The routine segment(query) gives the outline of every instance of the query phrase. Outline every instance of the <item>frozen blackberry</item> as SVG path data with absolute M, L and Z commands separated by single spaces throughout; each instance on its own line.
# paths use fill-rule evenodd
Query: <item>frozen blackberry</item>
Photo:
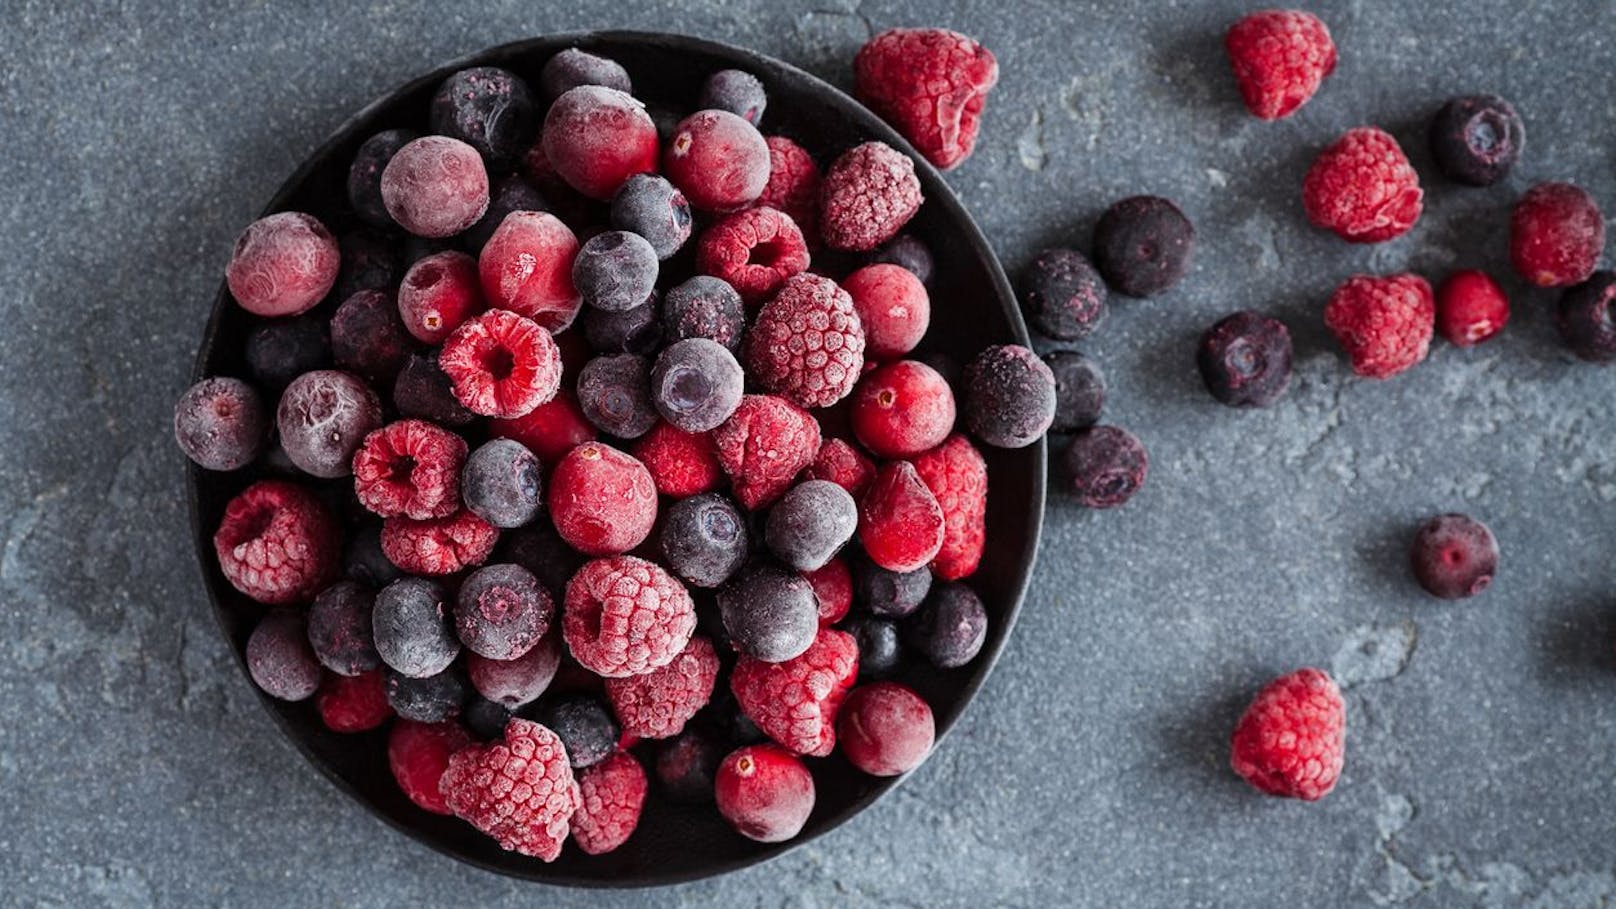
M 389 704 L 401 718 L 421 723 L 440 723 L 458 716 L 470 693 L 470 688 L 458 666 L 424 678 L 409 677 L 390 669 L 386 671 L 386 695 Z
M 871 616 L 850 619 L 844 629 L 853 636 L 858 647 L 860 679 L 878 679 L 890 677 L 898 670 L 902 661 L 902 649 L 898 625 L 892 620 Z
M 554 600 L 531 572 L 515 564 L 503 563 L 482 566 L 468 575 L 457 593 L 454 611 L 455 628 L 460 640 L 471 652 L 488 659 L 505 661 L 520 658 L 536 645 L 550 627 L 555 611 Z
M 740 350 L 745 327 L 744 305 L 739 293 L 727 282 L 719 278 L 704 275 L 693 277 L 667 291 L 663 301 L 664 338 L 669 344 L 690 338 L 704 338 L 717 342 L 733 352 Z
M 345 580 L 328 587 L 316 596 L 308 611 L 307 620 L 308 638 L 317 658 L 329 670 L 343 676 L 357 676 L 380 665 L 380 657 L 374 645 L 372 614 L 375 597 L 374 589 L 351 580 Z
M 962 409 L 966 424 L 982 442 L 996 447 L 1019 448 L 1033 444 L 1048 430 L 1053 421 L 1056 404 L 1055 379 L 1050 369 L 1028 348 L 1018 345 L 997 345 L 986 348 L 966 366 L 962 378 L 964 397 Z
M 1149 297 L 1171 288 L 1184 276 L 1192 256 L 1195 234 L 1192 224 L 1176 206 L 1167 199 L 1151 196 L 1135 196 L 1116 202 L 1104 213 L 1096 227 L 1094 238 L 1094 263 L 1112 289 L 1131 297 Z
M 381 404 L 367 385 L 349 373 L 333 370 L 317 370 L 299 376 L 282 393 L 276 412 L 276 419 L 279 441 L 286 454 L 298 468 L 314 476 L 327 479 L 351 475 L 353 456 L 369 433 L 381 426 Z
M 470 424 L 477 417 L 460 402 L 453 392 L 452 382 L 439 365 L 437 348 L 412 355 L 400 370 L 393 384 L 393 402 L 402 417 L 422 419 L 445 426 L 458 427 Z
M 627 353 L 645 356 L 653 353 L 660 347 L 663 333 L 658 294 L 654 291 L 639 305 L 627 310 L 614 312 L 591 307 L 583 310 L 579 318 L 582 331 L 591 348 L 602 353 Z
M 818 633 L 818 606 L 811 584 L 799 575 L 767 564 L 756 564 L 747 568 L 717 592 L 717 601 L 728 638 L 738 652 L 765 662 L 778 663 L 800 655 L 812 645 Z
M 461 140 L 476 149 L 494 172 L 505 171 L 514 166 L 534 141 L 539 125 L 537 106 L 528 85 L 513 73 L 497 67 L 475 67 L 456 72 L 445 80 L 433 97 L 429 109 L 429 124 L 432 132 Z
M 595 308 L 614 312 L 627 310 L 643 304 L 654 289 L 659 267 L 657 254 L 648 241 L 639 235 L 625 230 L 613 230 L 600 233 L 586 241 L 576 255 L 572 268 L 573 282 L 584 303 Z
M 744 372 L 731 351 L 715 341 L 704 338 L 688 338 L 669 345 L 657 358 L 650 376 L 650 395 L 655 408 L 669 423 L 686 432 L 698 433 L 710 431 L 720 425 L 735 412 L 744 392 Z
M 919 611 L 905 621 L 902 629 L 904 642 L 939 668 L 955 668 L 969 663 L 980 651 L 985 641 L 988 621 L 985 608 L 980 598 L 971 588 L 956 582 L 938 584 Z
M 320 684 L 321 668 L 307 638 L 304 617 L 299 611 L 291 609 L 274 609 L 267 613 L 255 628 L 246 644 L 245 657 L 251 678 L 266 693 L 278 699 L 289 701 L 300 701 L 314 695 Z
M 339 239 L 341 261 L 337 280 L 331 294 L 331 299 L 344 300 L 362 290 L 391 290 L 399 284 L 406 266 L 401 249 L 392 239 L 376 230 L 366 228 L 348 232 Z
M 1519 158 L 1525 143 L 1524 123 L 1513 106 L 1501 97 L 1486 94 L 1452 98 L 1434 115 L 1429 128 L 1429 143 L 1432 157 L 1445 176 L 1457 182 L 1474 186 L 1489 186 L 1506 176 Z
M 652 174 L 636 174 L 628 179 L 613 198 L 610 210 L 610 224 L 616 229 L 631 232 L 645 239 L 660 260 L 666 260 L 681 248 L 691 236 L 693 219 L 690 205 L 682 193 L 663 177 Z
M 569 48 L 558 53 L 547 61 L 540 74 L 539 86 L 546 99 L 552 101 L 570 89 L 583 85 L 597 85 L 632 94 L 632 84 L 627 71 L 615 61 L 574 48 Z
M 529 570 L 557 601 L 563 595 L 567 583 L 585 560 L 584 556 L 574 550 L 566 543 L 548 520 L 537 520 L 520 529 L 502 536 L 497 557 L 500 561 L 516 563 Z
M 573 768 L 580 769 L 596 764 L 615 750 L 620 734 L 620 728 L 607 705 L 599 698 L 587 695 L 574 695 L 542 705 L 533 718 L 551 730 L 561 739 Z
M 1022 307 L 1033 327 L 1048 337 L 1061 340 L 1079 340 L 1092 334 L 1103 321 L 1107 311 L 1107 292 L 1101 276 L 1082 254 L 1070 249 L 1054 248 L 1040 252 L 1022 274 L 1020 293 Z
M 1249 311 L 1239 311 L 1220 320 L 1203 335 L 1197 355 L 1197 365 L 1209 393 L 1220 402 L 1237 407 L 1266 407 L 1283 395 L 1291 377 L 1293 349 L 1289 331 L 1281 321 Z
M 194 384 L 182 395 L 174 410 L 173 427 L 176 440 L 183 453 L 201 468 L 214 471 L 231 471 L 250 464 L 264 449 L 269 436 L 270 418 L 263 401 L 251 385 L 236 378 L 212 377 Z
M 493 741 L 503 738 L 506 726 L 514 714 L 503 705 L 474 694 L 464 706 L 461 713 L 462 723 L 478 738 L 485 741 Z
M 449 666 L 460 652 L 461 646 L 455 634 L 451 614 L 444 591 L 438 584 L 417 577 L 405 577 L 391 583 L 377 594 L 373 610 L 374 643 L 383 662 L 398 673 L 414 678 L 424 678 L 441 672 Z
M 712 109 L 728 111 L 740 117 L 755 126 L 760 122 L 767 105 L 767 96 L 761 81 L 750 73 L 735 69 L 726 69 L 714 73 L 705 80 L 698 104 L 698 109 Z
M 465 507 L 496 527 L 509 529 L 519 527 L 531 521 L 538 513 L 542 504 L 541 485 L 542 466 L 532 452 L 520 443 L 510 439 L 498 438 L 484 443 L 469 455 L 463 468 L 461 490 Z
M 1073 351 L 1056 351 L 1044 356 L 1044 360 L 1055 379 L 1056 411 L 1050 430 L 1056 432 L 1071 432 L 1093 425 L 1101 417 L 1107 391 L 1104 375 L 1096 362 L 1080 353 Z
M 381 188 L 381 176 L 387 164 L 399 149 L 420 136 L 417 131 L 406 129 L 389 129 L 373 135 L 360 146 L 350 167 L 346 185 L 348 200 L 357 215 L 368 224 L 380 228 L 392 228 L 397 226 L 383 203 Z
M 1091 508 L 1104 509 L 1119 506 L 1128 501 L 1143 484 L 1148 472 L 1148 456 L 1145 448 L 1136 436 L 1124 429 L 1112 426 L 1094 426 L 1076 434 L 1065 452 L 1064 461 L 1070 491 L 1081 504 Z
M 542 195 L 519 174 L 510 174 L 499 182 L 491 192 L 489 206 L 483 217 L 461 235 L 465 247 L 474 254 L 480 251 L 507 216 L 515 211 L 549 211 L 549 205 Z
M 706 734 L 697 730 L 687 729 L 662 745 L 657 754 L 655 772 L 665 795 L 670 801 L 680 804 L 698 805 L 712 802 L 714 776 L 725 751 Z
M 343 557 L 343 576 L 373 590 L 386 585 L 401 576 L 402 572 L 385 556 L 380 544 L 381 524 L 368 522 L 352 533 L 348 540 Z
M 591 424 L 606 434 L 626 439 L 635 439 L 651 429 L 657 419 L 657 412 L 651 401 L 649 390 L 649 364 L 645 357 L 623 354 L 593 358 L 579 373 L 577 391 L 580 408 Z
M 1616 360 L 1616 271 L 1595 271 L 1588 280 L 1565 291 L 1559 302 L 1557 312 L 1557 326 L 1564 343 L 1577 357 L 1590 362 L 1605 363 Z
M 660 538 L 660 548 L 670 569 L 687 583 L 697 587 L 714 588 L 728 580 L 745 562 L 750 548 L 750 537 L 745 520 L 736 506 L 727 497 L 714 493 L 707 493 L 675 501 L 666 511 Z
M 911 614 L 923 601 L 932 587 L 933 577 L 929 568 L 924 567 L 908 572 L 897 572 L 881 567 L 864 557 L 854 561 L 855 596 L 857 601 L 876 616 L 900 618 Z
M 911 272 L 924 284 L 929 285 L 934 271 L 934 258 L 926 244 L 911 234 L 905 233 L 897 236 L 879 249 L 871 258 L 871 263 L 884 263 L 897 265 Z
M 276 391 L 283 389 L 299 375 L 329 366 L 331 361 L 330 347 L 325 324 L 321 320 L 306 315 L 288 319 L 263 322 L 249 333 L 245 347 L 245 354 L 249 370 L 255 381 L 265 389 Z
M 792 488 L 771 508 L 765 526 L 765 542 L 771 552 L 785 564 L 801 572 L 815 571 L 824 566 L 851 538 L 857 526 L 858 510 L 851 493 L 829 480 L 807 480 Z

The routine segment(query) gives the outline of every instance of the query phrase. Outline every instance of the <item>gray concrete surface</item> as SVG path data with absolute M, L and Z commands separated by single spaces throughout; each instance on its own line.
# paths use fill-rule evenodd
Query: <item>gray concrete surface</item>
M 760 2 L 217 4 L 134 2 L 76 6 L 13 1 L 0 8 L 0 811 L 0 905 L 15 906 L 958 906 L 1609 906 L 1616 900 L 1616 669 L 1611 554 L 1616 545 L 1616 373 L 1571 361 L 1553 339 L 1550 296 L 1509 282 L 1516 314 L 1500 340 L 1468 353 L 1438 343 L 1428 363 L 1388 384 L 1353 380 L 1322 328 L 1319 310 L 1331 287 L 1350 272 L 1504 265 L 1504 225 L 1510 200 L 1533 180 L 1573 178 L 1616 212 L 1616 14 L 1607 2 L 1320 3 L 1343 51 L 1340 69 L 1299 117 L 1265 125 L 1242 113 L 1218 41 L 1243 4 Z M 874 27 L 937 23 L 979 35 L 1004 64 L 978 154 L 950 177 L 1013 271 L 1043 243 L 1081 243 L 1108 200 L 1143 190 L 1173 196 L 1199 225 L 1203 242 L 1188 280 L 1160 300 L 1119 304 L 1103 334 L 1086 345 L 1114 379 L 1110 419 L 1137 430 L 1155 457 L 1148 488 L 1123 511 L 1091 514 L 1054 497 L 1038 577 L 1006 658 L 949 743 L 898 795 L 790 858 L 724 879 L 650 894 L 548 891 L 461 867 L 400 837 L 339 796 L 281 739 L 232 665 L 208 613 L 192 557 L 168 424 L 232 238 L 297 163 L 355 108 L 434 62 L 525 35 L 600 25 L 683 31 L 754 46 L 846 83 L 851 55 Z M 1226 737 L 1246 698 L 1267 677 L 1308 663 L 1332 667 L 1349 687 L 1349 747 L 1342 785 L 1316 806 L 1258 798 L 1226 770 Z M 1411 236 L 1374 248 L 1351 247 L 1305 227 L 1297 187 L 1313 152 L 1346 128 L 1371 121 L 1393 129 L 1427 177 L 1429 211 Z M 1193 340 L 1217 315 L 1244 306 L 1283 315 L 1298 337 L 1298 375 L 1290 396 L 1270 411 L 1240 414 L 1212 404 L 1192 371 Z M 1509 95 L 1528 118 L 1528 155 L 1505 186 L 1464 191 L 1434 179 L 1422 146 L 1422 118 L 1449 94 L 1480 90 Z M 1503 574 L 1480 600 L 1446 606 L 1422 597 L 1402 567 L 1408 530 L 1422 515 L 1452 508 L 1489 520 L 1503 543 Z

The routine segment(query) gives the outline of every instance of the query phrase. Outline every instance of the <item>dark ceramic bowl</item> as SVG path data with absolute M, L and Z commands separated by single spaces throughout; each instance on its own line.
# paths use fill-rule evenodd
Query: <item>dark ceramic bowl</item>
M 338 234 L 357 224 L 345 205 L 345 180 L 350 160 L 364 139 L 383 128 L 424 125 L 428 100 L 441 80 L 462 67 L 491 64 L 508 68 L 535 83 L 542 64 L 558 50 L 576 46 L 616 59 L 629 70 L 642 101 L 693 110 L 704 77 L 722 68 L 740 68 L 759 76 L 769 92 L 764 132 L 792 136 L 825 164 L 846 147 L 875 138 L 913 156 L 927 201 L 909 228 L 935 252 L 932 325 L 919 353 L 946 353 L 962 363 L 988 343 L 1027 343 L 1027 334 L 1008 283 L 986 240 L 938 173 L 886 124 L 838 89 L 781 61 L 723 44 L 680 36 L 603 31 L 534 39 L 501 46 L 455 62 L 415 79 L 360 111 L 302 165 L 264 211 L 305 210 L 317 214 Z M 864 776 L 839 755 L 811 761 L 817 788 L 817 804 L 801 835 L 784 844 L 758 844 L 734 833 L 711 806 L 692 808 L 668 804 L 653 791 L 638 829 L 621 849 L 595 858 L 570 847 L 552 864 L 502 850 L 490 839 L 460 820 L 430 814 L 414 806 L 398 789 L 387 766 L 384 731 L 344 736 L 325 729 L 310 702 L 290 704 L 262 696 L 263 703 L 298 749 L 341 790 L 394 827 L 443 854 L 493 871 L 552 884 L 592 887 L 634 887 L 670 884 L 722 874 L 777 856 L 840 825 L 901 781 Z M 1036 556 L 1045 497 L 1046 449 L 1043 442 L 1019 451 L 986 450 L 991 488 L 986 557 L 970 584 L 981 594 L 991 617 L 986 643 L 979 657 L 966 667 L 947 672 L 918 667 L 902 677 L 933 705 L 939 737 L 950 730 L 995 663 L 1013 626 Z M 256 478 L 252 468 L 224 475 L 191 469 L 188 485 L 197 550 L 217 619 L 239 659 L 262 608 L 235 592 L 218 571 L 210 539 L 229 498 Z M 250 319 L 220 286 L 194 375 L 246 375 L 242 345 Z

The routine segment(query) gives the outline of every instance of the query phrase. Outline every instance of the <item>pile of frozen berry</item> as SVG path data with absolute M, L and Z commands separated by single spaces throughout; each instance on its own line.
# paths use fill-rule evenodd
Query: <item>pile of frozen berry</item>
M 924 202 L 913 161 L 880 141 L 830 151 L 827 168 L 794 139 L 761 131 L 768 99 L 759 79 L 742 71 L 713 72 L 693 113 L 648 110 L 618 62 L 570 49 L 550 59 L 533 85 L 499 67 L 464 69 L 441 84 L 419 126 L 376 133 L 356 149 L 344 200 L 323 213 L 278 212 L 248 226 L 225 270 L 230 296 L 253 317 L 241 377 L 211 376 L 186 391 L 174 414 L 179 447 L 201 467 L 243 476 L 213 535 L 219 571 L 236 590 L 267 608 L 245 647 L 251 677 L 273 697 L 312 704 L 332 731 L 367 732 L 391 721 L 387 752 L 400 788 L 423 810 L 459 816 L 510 849 L 552 861 L 569 838 L 586 854 L 614 850 L 633 834 L 653 778 L 671 802 L 710 802 L 742 835 L 770 843 L 795 836 L 815 804 L 809 760 L 839 752 L 870 775 L 902 775 L 924 760 L 935 736 L 931 706 L 892 676 L 923 662 L 946 670 L 970 664 L 985 642 L 990 617 L 969 582 L 983 556 L 989 475 L 979 447 L 1034 444 L 1054 420 L 1054 380 L 1025 347 L 990 346 L 951 379 L 917 354 L 931 319 L 930 252 L 903 229 Z M 899 29 L 875 37 L 858 56 L 859 90 L 942 166 L 968 155 L 997 64 L 976 42 L 950 32 Z M 338 238 L 326 222 L 362 225 Z M 830 269 L 809 270 L 822 249 Z

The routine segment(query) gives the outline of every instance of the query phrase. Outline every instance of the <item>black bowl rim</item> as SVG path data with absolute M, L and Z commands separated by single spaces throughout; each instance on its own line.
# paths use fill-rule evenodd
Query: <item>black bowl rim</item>
M 900 134 L 849 94 L 822 79 L 783 60 L 725 42 L 688 35 L 627 30 L 587 30 L 536 36 L 493 46 L 464 55 L 389 90 L 345 119 L 287 178 L 261 212 L 260 217 L 282 210 L 296 188 L 341 145 L 350 140 L 374 113 L 427 84 L 439 82 L 460 69 L 485 63 L 491 58 L 602 41 L 633 42 L 701 53 L 727 60 L 737 67 L 771 71 L 802 83 L 808 92 L 829 96 L 853 118 L 860 131 L 909 155 L 928 190 L 928 204 L 942 205 L 951 220 L 962 225 L 965 240 L 988 267 L 988 278 L 1017 343 L 1030 346 L 1031 342 L 1013 290 L 993 248 L 941 173 Z M 224 607 L 207 567 L 212 552 L 211 535 L 203 525 L 198 491 L 202 468 L 187 461 L 186 495 L 199 564 L 216 623 L 238 666 L 260 704 L 303 758 L 349 799 L 414 842 L 460 862 L 505 876 L 551 885 L 592 889 L 626 889 L 676 885 L 719 876 L 781 857 L 834 830 L 901 785 L 911 774 L 894 777 L 829 818 L 817 829 L 747 857 L 691 871 L 608 880 L 550 873 L 548 864 L 534 864 L 532 873 L 490 863 L 419 837 L 409 825 L 377 809 L 308 747 L 269 695 L 252 683 L 244 654 L 231 641 Z M 965 684 L 957 713 L 937 725 L 934 752 L 957 723 L 996 666 L 1022 609 L 1039 552 L 1047 490 L 1048 442 L 1042 437 L 1034 444 L 1034 477 L 1025 525 L 1030 543 L 1019 562 L 1018 581 L 1002 617 L 1003 631 L 989 649 L 978 656 L 974 676 Z M 192 382 L 205 378 L 205 363 L 230 302 L 227 285 L 221 280 L 192 371 Z

